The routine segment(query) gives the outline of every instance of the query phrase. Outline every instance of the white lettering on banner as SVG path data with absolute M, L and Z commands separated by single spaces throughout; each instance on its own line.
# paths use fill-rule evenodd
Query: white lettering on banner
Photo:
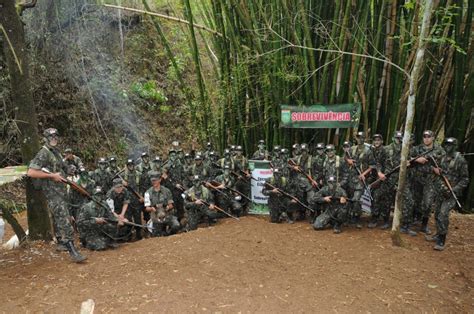
M 254 161 L 255 166 L 252 172 L 252 176 L 258 181 L 252 180 L 251 184 L 252 198 L 252 202 L 259 204 L 268 204 L 268 196 L 263 195 L 262 191 L 264 186 L 267 179 L 273 176 L 273 170 L 268 168 L 267 162 L 261 161 Z M 262 168 L 259 168 L 259 164 L 260 166 Z

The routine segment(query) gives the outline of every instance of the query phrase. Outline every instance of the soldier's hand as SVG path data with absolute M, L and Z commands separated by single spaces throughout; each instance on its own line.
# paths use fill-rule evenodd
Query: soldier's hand
M 359 178 L 363 183 L 365 181 L 365 177 L 363 174 L 359 175 L 358 179 Z
M 144 198 L 142 197 L 140 197 L 139 201 L 140 203 L 144 203 Z
M 332 197 L 331 196 L 327 196 L 323 198 L 325 202 L 329 202 L 327 203 L 331 202 Z
M 50 179 L 56 182 L 61 182 L 63 179 L 60 173 L 51 173 L 50 175 Z
M 385 173 L 384 175 L 382 172 L 378 172 L 378 177 L 381 181 L 385 181 L 386 179 Z
M 352 159 L 347 159 L 347 164 L 348 162 L 349 166 L 353 166 L 354 164 L 354 160 Z
M 313 180 L 311 183 L 312 186 L 316 188 L 318 187 L 318 186 L 317 182 Z
M 104 224 L 107 222 L 102 218 L 95 218 L 96 223 L 99 224 Z
M 345 204 L 347 201 L 345 197 L 340 197 L 340 202 L 341 204 Z
M 124 222 L 122 221 L 118 221 L 117 225 L 120 226 L 124 226 Z
M 162 176 L 162 178 L 166 180 L 168 177 L 167 173 L 163 173 Z
M 123 179 L 122 183 L 124 186 L 128 186 L 128 182 L 124 180 Z
M 294 204 L 298 202 L 297 201 L 293 199 L 289 202 L 292 203 Z
M 125 220 L 125 218 L 123 214 L 120 214 L 118 218 L 120 219 L 118 220 Z
M 166 207 L 167 210 L 169 210 L 173 209 L 174 205 L 173 207 L 173 204 L 168 204 Z
M 278 189 L 274 188 L 272 191 L 272 193 L 279 194 L 280 194 Z
M 420 157 L 418 158 L 414 161 L 421 164 L 425 164 L 427 161 L 428 163 L 428 159 L 424 157 Z
M 210 210 L 214 210 L 215 209 L 215 205 L 214 204 L 210 204 L 209 208 Z
M 440 175 L 442 171 L 442 169 L 435 167 L 434 166 L 433 170 L 436 175 Z
M 151 207 L 149 206 L 144 209 L 148 212 L 156 212 L 156 208 L 155 207 Z
M 194 203 L 197 205 L 202 205 L 203 204 L 201 200 L 199 199 L 197 199 Z

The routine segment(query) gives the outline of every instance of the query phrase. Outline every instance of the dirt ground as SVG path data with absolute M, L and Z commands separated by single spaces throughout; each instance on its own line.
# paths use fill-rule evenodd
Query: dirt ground
M 247 216 L 240 221 L 224 220 L 212 227 L 165 238 L 153 238 L 126 244 L 115 250 L 100 252 L 84 252 L 89 256 L 87 262 L 79 265 L 70 262 L 67 253 L 57 253 L 52 245 L 39 242 L 14 251 L 0 251 L 0 312 L 7 313 L 29 312 L 78 313 L 81 303 L 89 298 L 95 300 L 95 313 L 142 312 L 210 312 L 214 313 L 241 312 L 312 312 L 325 313 L 374 312 L 409 312 L 474 313 L 474 216 L 464 216 L 453 214 L 445 252 L 437 252 L 420 235 L 414 238 L 404 237 L 410 248 L 392 247 L 388 231 L 346 228 L 338 236 L 330 230 L 315 232 L 308 223 L 284 224 L 269 224 L 264 217 Z

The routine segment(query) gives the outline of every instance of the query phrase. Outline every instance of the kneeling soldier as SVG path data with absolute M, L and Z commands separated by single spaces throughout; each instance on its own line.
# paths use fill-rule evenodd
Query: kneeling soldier
M 161 185 L 162 175 L 160 171 L 150 171 L 149 174 L 152 185 L 145 193 L 144 198 L 145 210 L 150 213 L 151 218 L 154 230 L 152 236 L 162 236 L 175 234 L 179 231 L 180 227 L 176 214 L 176 211 L 174 207 L 173 195 L 169 189 Z
M 105 195 L 101 187 L 97 186 L 93 192 L 93 200 L 85 204 L 80 210 L 78 215 L 77 224 L 82 244 L 87 248 L 91 250 L 104 250 L 108 248 L 114 248 L 118 247 L 115 241 L 117 234 L 118 227 L 123 225 L 123 221 L 118 221 L 118 224 L 112 224 L 111 221 L 117 221 L 117 219 L 104 201 L 105 199 Z
M 346 193 L 337 183 L 335 176 L 330 176 L 327 180 L 327 185 L 322 188 L 314 196 L 316 202 L 324 204 L 323 213 L 317 217 L 313 225 L 315 230 L 320 230 L 325 228 L 329 224 L 333 224 L 334 233 L 341 233 L 341 225 L 344 221 L 347 214 L 346 205 L 347 201 L 346 197 Z
M 188 215 L 188 226 L 189 230 L 196 230 L 201 219 L 207 218 L 209 224 L 214 223 L 219 216 L 217 212 L 211 211 L 215 208 L 213 195 L 207 188 L 202 185 L 201 177 L 198 175 L 194 175 L 191 188 L 184 192 L 185 205 Z

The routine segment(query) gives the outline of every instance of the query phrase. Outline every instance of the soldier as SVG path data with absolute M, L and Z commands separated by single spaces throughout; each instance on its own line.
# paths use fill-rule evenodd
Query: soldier
M 282 148 L 281 153 L 281 160 L 282 166 L 280 170 L 286 178 L 290 178 L 289 177 L 290 172 L 288 167 L 287 166 L 289 158 L 290 160 L 289 154 L 289 150 L 285 148 Z
M 109 190 L 111 186 L 110 184 L 111 178 L 109 173 L 107 170 L 107 162 L 105 158 L 99 158 L 98 163 L 98 167 L 94 172 L 93 179 L 95 182 L 97 186 L 101 186 L 103 190 L 107 191 L 108 190 Z
M 107 203 L 109 207 L 114 214 L 117 219 L 123 221 L 128 220 L 128 221 L 132 220 L 132 216 L 129 212 L 129 206 L 131 198 L 130 192 L 124 188 L 123 182 L 121 178 L 114 178 L 112 188 L 107 192 L 106 197 Z M 127 227 L 120 228 L 120 232 L 118 234 L 119 238 L 124 239 L 129 239 L 131 236 L 131 228 Z
M 118 246 L 116 242 L 117 232 L 117 227 L 123 225 L 123 221 L 118 221 L 118 226 L 109 222 L 118 220 L 108 208 L 105 202 L 105 195 L 101 187 L 96 187 L 93 192 L 93 200 L 83 205 L 80 211 L 77 223 L 81 240 L 85 248 L 92 250 L 104 250 L 108 248 L 117 248 Z M 102 206 L 98 204 L 103 204 Z
M 137 224 L 142 224 L 142 219 L 141 217 L 143 209 L 143 204 L 144 200 L 142 195 L 140 193 L 140 187 L 146 185 L 142 185 L 140 181 L 142 177 L 141 173 L 135 168 L 135 164 L 133 159 L 128 159 L 126 163 L 126 169 L 123 175 L 124 184 L 131 193 L 130 196 L 130 203 L 127 211 L 129 220 Z M 135 231 L 135 240 L 142 240 L 142 227 L 134 227 Z
M 417 156 L 428 150 L 432 149 L 432 151 L 424 156 L 418 158 L 414 161 L 415 165 L 413 180 L 414 178 L 415 190 L 419 190 L 422 196 L 421 207 L 422 224 L 420 230 L 420 232 L 427 234 L 432 234 L 428 227 L 428 223 L 431 212 L 436 196 L 436 192 L 434 188 L 435 174 L 433 167 L 434 166 L 430 158 L 434 158 L 438 164 L 446 153 L 442 147 L 436 143 L 434 143 L 434 133 L 430 130 L 423 131 L 423 144 L 414 147 L 411 152 L 411 157 Z
M 109 176 L 113 181 L 113 178 L 116 174 L 120 172 L 120 169 L 118 165 L 117 164 L 117 160 L 115 156 L 111 156 L 110 158 L 109 156 L 109 167 L 107 168 L 108 174 L 109 172 Z M 111 186 L 111 181 L 110 184 Z
M 205 150 L 203 155 L 204 155 L 205 160 L 209 159 L 209 156 L 212 151 L 213 151 L 212 147 L 212 143 L 211 142 L 207 142 L 206 145 L 206 150 Z
M 279 223 L 285 220 L 287 221 L 289 220 L 287 212 L 287 207 L 288 209 L 290 199 L 282 195 L 279 191 L 280 190 L 288 193 L 289 184 L 288 182 L 288 178 L 283 175 L 285 174 L 278 169 L 279 168 L 274 168 L 273 172 L 273 176 L 267 179 L 267 182 L 271 184 L 273 187 L 269 185 L 265 184 L 262 191 L 263 195 L 268 196 L 268 205 L 270 212 L 270 223 Z
M 194 157 L 194 163 L 191 167 L 191 170 L 189 174 L 191 178 L 191 185 L 193 180 L 192 177 L 193 177 L 197 175 L 204 180 L 208 180 L 209 175 L 209 171 L 205 164 L 204 164 L 202 155 L 198 154 Z
M 178 232 L 180 228 L 180 225 L 174 205 L 172 192 L 166 187 L 161 185 L 162 175 L 159 171 L 153 171 L 150 175 L 150 179 L 152 183 L 152 187 L 145 192 L 145 207 L 146 211 L 150 212 L 153 228 L 154 226 L 153 236 L 166 236 L 174 234 Z
M 365 144 L 365 134 L 362 132 L 357 132 L 356 137 L 357 145 L 352 146 L 351 148 L 345 150 L 345 162 L 343 163 L 343 167 L 345 175 L 344 182 L 341 182 L 341 186 L 344 188 L 344 185 L 348 184 L 348 189 L 345 190 L 348 194 L 352 196 L 351 212 L 350 214 L 352 223 L 356 225 L 357 228 L 362 228 L 360 218 L 362 213 L 361 198 L 364 191 L 364 183 L 376 166 L 374 158 L 369 146 Z
M 295 160 L 296 160 L 298 156 L 299 156 L 301 151 L 300 150 L 300 145 L 296 143 L 294 145 L 293 143 L 292 150 L 292 159 Z
M 68 166 L 73 165 L 78 169 L 82 168 L 84 166 L 83 163 L 79 157 L 73 154 L 73 152 L 71 148 L 66 148 L 64 152 L 65 156 L 63 160 L 66 164 Z
M 239 175 L 235 184 L 236 190 L 245 195 L 250 197 L 250 179 L 251 175 L 248 171 L 248 162 L 247 158 L 243 155 L 243 151 L 242 146 L 238 145 L 240 146 L 236 146 L 236 155 L 234 158 L 235 169 Z M 248 199 L 242 199 L 242 204 L 244 208 L 243 212 L 247 212 L 249 204 Z
M 70 213 L 73 218 L 77 221 L 78 211 L 87 201 L 85 197 L 77 191 L 73 189 L 70 189 L 69 193 Z M 94 181 L 90 178 L 87 170 L 83 167 L 81 167 L 80 172 L 78 179 L 73 181 L 89 193 L 92 194 L 96 185 Z
M 181 194 L 185 190 L 183 186 L 183 182 L 185 178 L 184 170 L 181 162 L 177 157 L 177 152 L 173 149 L 169 151 L 169 158 L 168 163 L 164 167 L 163 180 L 164 178 L 163 185 L 165 186 L 170 190 L 173 196 L 174 206 L 177 216 L 180 221 L 185 217 L 185 214 L 183 200 Z
M 228 165 L 231 171 L 234 171 L 235 169 L 235 163 L 233 158 L 229 149 L 225 149 L 224 152 L 224 157 L 219 160 L 218 163 L 219 167 L 224 170 L 224 166 L 227 165 Z
M 255 160 L 270 160 L 270 156 L 269 152 L 265 149 L 265 141 L 263 140 L 259 140 L 258 144 L 258 148 L 252 156 L 252 159 Z
M 229 165 L 225 165 L 223 174 L 216 177 L 215 181 L 221 185 L 215 187 L 223 192 L 217 194 L 217 199 L 219 206 L 225 210 L 227 210 L 238 217 L 242 214 L 242 205 L 240 201 L 242 196 L 238 196 L 231 193 L 225 194 L 225 188 L 235 188 L 235 181 L 232 177 L 230 173 L 230 169 Z
M 208 160 L 207 158 L 206 160 L 206 164 L 208 168 L 209 172 L 209 177 L 210 179 L 214 179 L 223 172 L 221 168 L 219 166 L 217 162 L 218 160 L 218 156 L 215 151 L 211 151 L 209 154 Z
M 340 176 L 341 158 L 336 155 L 334 145 L 328 144 L 325 149 L 326 151 L 326 157 L 323 162 L 322 166 L 320 167 L 322 170 L 322 174 L 321 179 L 323 180 L 323 184 L 325 184 L 330 176 L 336 177 L 337 182 L 339 182 L 341 178 Z
M 185 181 L 184 185 L 187 187 L 192 181 L 191 176 L 192 178 L 192 168 L 194 164 L 193 161 L 191 154 L 187 153 L 186 153 L 184 157 L 185 162 L 184 162 L 183 166 L 183 170 L 185 175 Z
M 315 153 L 312 159 L 313 164 L 312 167 L 312 172 L 314 176 L 314 178 L 318 181 L 324 177 L 325 175 L 325 169 L 324 165 L 326 160 L 327 160 L 327 156 L 326 154 L 328 150 L 328 146 L 332 144 L 325 146 L 324 143 L 317 143 Z
M 328 224 L 332 224 L 333 226 L 334 233 L 341 233 L 341 225 L 344 223 L 347 213 L 346 205 L 347 201 L 346 196 L 347 198 L 346 192 L 338 185 L 336 177 L 330 175 L 327 180 L 327 184 L 319 191 L 314 195 L 315 201 L 322 204 L 326 207 L 321 215 L 318 216 L 314 222 L 313 227 L 316 230 L 323 230 Z
M 188 226 L 189 230 L 196 230 L 200 221 L 204 218 L 207 219 L 209 225 L 216 222 L 216 219 L 220 216 L 214 211 L 215 207 L 213 194 L 205 187 L 201 184 L 203 179 L 199 174 L 195 174 L 192 179 L 192 187 L 184 192 L 185 202 L 185 207 L 187 211 L 188 215 Z M 209 204 L 209 207 L 203 203 L 203 201 Z
M 311 185 L 305 176 L 297 176 L 292 179 L 290 177 L 289 193 L 298 199 L 302 202 L 307 205 L 308 204 L 307 200 L 310 199 L 314 192 Z M 289 219 L 289 223 L 292 223 L 296 220 L 304 220 L 306 216 L 305 214 L 306 210 L 305 208 L 292 199 L 289 203 L 289 206 L 287 211 Z M 311 220 L 315 217 L 311 215 L 307 217 Z
M 162 160 L 160 156 L 155 156 L 155 157 L 152 161 L 152 170 L 155 171 L 161 171 L 162 165 Z
M 275 145 L 273 148 L 273 150 L 271 156 L 271 161 L 274 166 L 275 166 L 275 163 L 278 163 L 279 159 L 280 159 L 281 147 L 280 145 Z
M 248 168 L 248 162 L 247 158 L 243 155 L 243 151 L 242 146 L 238 145 L 235 150 L 236 154 L 233 159 L 234 159 L 235 170 L 242 172 L 247 172 Z
M 53 219 L 53 223 L 59 236 L 58 243 L 66 247 L 73 261 L 78 263 L 86 260 L 86 257 L 81 255 L 75 248 L 73 238 L 73 228 L 70 222 L 68 210 L 65 200 L 66 192 L 66 188 L 62 181 L 65 176 L 66 166 L 57 147 L 59 138 L 57 130 L 53 128 L 48 128 L 43 132 L 45 144 L 31 161 L 27 173 L 30 178 L 37 179 L 34 183 L 36 187 L 40 187 L 43 191 L 48 202 L 48 207 Z M 49 169 L 50 173 L 42 171 L 43 168 Z
M 371 221 L 367 227 L 370 228 L 375 228 L 380 217 L 383 219 L 383 224 L 380 229 L 389 229 L 390 210 L 393 203 L 395 194 L 394 185 L 396 182 L 387 179 L 385 175 L 390 169 L 390 164 L 389 155 L 383 144 L 383 138 L 381 134 L 375 134 L 373 137 L 373 146 L 372 151 L 376 165 L 376 169 L 378 178 L 381 182 L 373 194 L 374 200 L 372 206 Z
M 449 212 L 456 207 L 456 200 L 452 193 L 454 193 L 458 199 L 461 198 L 464 189 L 468 186 L 469 182 L 468 164 L 460 152 L 457 151 L 457 139 L 450 137 L 445 139 L 444 144 L 446 155 L 442 157 L 439 164 L 440 168 L 434 168 L 435 173 L 438 175 L 435 182 L 435 190 L 439 196 L 435 209 L 435 218 L 437 231 L 435 236 L 431 237 L 427 237 L 427 241 L 437 241 L 433 249 L 440 251 L 444 250 L 446 238 L 448 232 L 449 222 Z M 440 176 L 445 175 L 447 182 Z M 448 185 L 448 181 L 451 186 L 452 192 Z

